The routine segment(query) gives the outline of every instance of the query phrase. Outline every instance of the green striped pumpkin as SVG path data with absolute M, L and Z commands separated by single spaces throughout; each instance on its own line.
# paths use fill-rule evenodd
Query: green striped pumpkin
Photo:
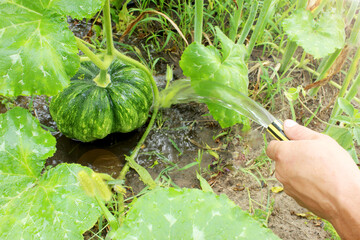
M 131 65 L 127 65 L 119 60 L 115 60 L 109 68 L 108 72 L 110 76 L 111 82 L 107 87 L 99 87 L 93 80 L 99 73 L 99 69 L 91 62 L 84 62 L 68 87 L 52 99 L 50 106 L 50 112 L 60 131 L 67 137 L 85 142 L 89 142 L 98 139 L 102 139 L 111 133 L 118 132 L 126 133 L 140 127 L 146 122 L 153 98 L 151 82 L 145 72 Z

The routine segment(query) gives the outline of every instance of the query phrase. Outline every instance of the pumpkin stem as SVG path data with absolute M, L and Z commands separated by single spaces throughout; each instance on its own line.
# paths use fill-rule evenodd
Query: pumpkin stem
M 107 72 L 107 70 L 101 70 L 99 74 L 99 75 L 96 76 L 93 80 L 97 85 L 97 86 L 105 88 L 106 87 L 111 83 L 110 75 Z
M 109 55 L 113 55 L 114 43 L 113 45 L 112 26 L 111 22 L 110 5 L 110 0 L 106 0 L 103 10 L 103 28 L 106 38 L 107 47 L 106 47 L 108 56 Z

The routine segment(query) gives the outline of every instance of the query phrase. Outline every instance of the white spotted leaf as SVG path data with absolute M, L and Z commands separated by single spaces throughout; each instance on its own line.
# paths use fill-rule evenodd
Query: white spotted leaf
M 221 50 L 211 46 L 206 47 L 199 43 L 195 42 L 188 46 L 181 58 L 180 65 L 185 76 L 190 77 L 192 85 L 196 93 L 202 96 L 201 89 L 206 88 L 209 82 L 216 82 L 225 85 L 243 93 L 246 95 L 248 94 L 248 73 L 245 58 L 247 51 L 244 45 L 236 44 L 228 38 L 226 36 L 217 26 L 216 29 L 216 35 L 221 44 Z M 235 111 L 210 102 L 205 101 L 214 119 L 218 121 L 223 128 L 229 127 L 237 123 L 244 123 L 244 118 Z
M 47 158 L 54 154 L 56 141 L 54 137 L 39 126 L 39 122 L 26 110 L 21 108 L 15 108 L 0 116 L 0 238 L 5 240 L 22 239 L 83 239 L 82 234 L 87 230 L 92 227 L 100 215 L 100 211 L 94 199 L 86 195 L 79 185 L 77 178 L 77 173 L 82 170 L 92 173 L 89 168 L 74 164 L 61 164 L 42 173 Z
M 74 75 L 79 67 L 79 62 L 78 51 L 73 33 L 69 29 L 64 17 L 55 11 L 57 9 L 48 9 L 44 2 L 39 0 L 28 1 L 12 0 L 14 1 L 6 0 L 0 2 L 0 95 L 12 96 L 25 95 L 55 95 L 70 83 L 70 77 Z
M 242 210 L 231 201 L 224 195 L 217 196 L 216 194 L 209 192 L 205 192 L 195 189 L 178 189 L 170 188 L 164 189 L 158 188 L 143 196 L 136 201 L 129 211 L 122 225 L 112 237 L 117 240 L 126 239 L 136 239 L 140 240 L 151 239 L 173 240 L 180 239 L 208 240 L 219 239 L 244 239 L 249 240 L 254 239 L 280 239 L 268 229 L 264 228 L 246 212 Z
M 295 41 L 300 46 L 304 48 L 305 52 L 310 54 L 317 58 L 325 57 L 339 49 L 343 48 L 345 41 L 345 26 L 344 22 L 340 16 L 334 13 L 326 12 L 319 19 L 315 19 L 310 10 L 300 9 L 295 11 L 292 15 L 283 21 L 283 27 L 290 40 Z
M 68 15 L 74 18 L 82 19 L 83 18 L 89 18 L 91 17 L 103 7 L 105 0 L 42 0 L 42 2 L 46 7 L 48 9 L 54 9 L 56 10 L 63 15 L 66 16 Z

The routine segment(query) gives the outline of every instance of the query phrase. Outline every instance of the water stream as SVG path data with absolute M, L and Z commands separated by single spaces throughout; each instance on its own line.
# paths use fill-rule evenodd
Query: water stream
M 235 111 L 241 115 L 245 116 L 251 119 L 266 128 L 277 119 L 259 104 L 240 92 L 217 82 L 207 82 L 205 86 L 200 87 L 195 85 L 197 91 L 196 93 L 191 85 L 190 80 L 185 79 L 183 80 L 178 80 L 165 90 L 161 92 L 161 99 L 160 103 L 161 107 L 169 107 L 173 104 L 182 103 L 186 103 L 192 101 L 215 104 Z

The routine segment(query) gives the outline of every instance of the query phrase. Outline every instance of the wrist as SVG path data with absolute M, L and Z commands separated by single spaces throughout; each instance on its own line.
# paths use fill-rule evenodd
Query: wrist
M 329 220 L 337 231 L 342 239 L 360 239 L 360 176 L 360 172 L 357 172 L 354 177 L 350 179 L 351 181 L 343 183 L 338 187 L 342 189 L 338 191 L 339 195 L 337 197 L 334 205 L 336 210 L 332 215 Z

